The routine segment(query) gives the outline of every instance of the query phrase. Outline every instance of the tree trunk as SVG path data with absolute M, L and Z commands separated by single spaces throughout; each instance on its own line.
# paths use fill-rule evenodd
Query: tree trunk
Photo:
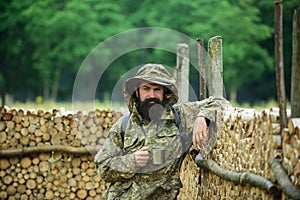
M 44 98 L 46 101 L 49 100 L 49 80 L 48 76 L 44 76 L 43 79 L 43 94 Z
M 56 101 L 58 93 L 58 91 L 60 83 L 61 72 L 61 68 L 62 67 L 58 66 L 55 71 L 54 76 L 54 80 L 52 88 L 51 99 L 52 101 Z
M 236 103 L 237 101 L 237 91 L 235 87 L 233 87 L 230 92 L 230 100 L 232 103 Z

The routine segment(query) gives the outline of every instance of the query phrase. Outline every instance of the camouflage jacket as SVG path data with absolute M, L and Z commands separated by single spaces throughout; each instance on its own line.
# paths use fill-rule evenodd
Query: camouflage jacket
M 163 191 L 178 190 L 182 185 L 180 178 L 180 170 L 181 162 L 185 154 L 183 153 L 187 148 L 183 149 L 180 135 L 184 134 L 191 138 L 194 122 L 197 116 L 202 116 L 211 121 L 215 121 L 215 110 L 222 109 L 224 105 L 229 103 L 223 98 L 211 98 L 200 101 L 176 104 L 174 106 L 179 114 L 181 119 L 182 131 L 177 128 L 174 121 L 174 116 L 170 109 L 167 109 L 160 120 L 152 122 L 149 125 L 145 126 L 141 117 L 135 109 L 133 108 L 123 140 L 121 134 L 122 118 L 117 121 L 111 128 L 107 139 L 102 148 L 95 157 L 95 163 L 97 167 L 99 175 L 106 181 L 111 183 L 105 196 L 104 199 L 152 199 L 153 195 L 158 191 Z M 151 159 L 145 167 L 137 167 L 135 162 L 134 153 L 144 146 L 152 148 L 157 147 L 163 147 L 167 150 L 165 156 L 166 164 L 158 166 L 152 164 Z M 165 199 L 162 194 L 159 199 Z

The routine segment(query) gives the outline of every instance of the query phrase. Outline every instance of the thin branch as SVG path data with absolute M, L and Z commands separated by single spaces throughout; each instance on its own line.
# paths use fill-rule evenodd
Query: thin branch
M 0 157 L 5 157 L 18 156 L 27 155 L 35 153 L 45 153 L 55 151 L 57 151 L 66 153 L 81 154 L 79 155 L 88 154 L 95 151 L 93 148 L 87 149 L 87 147 L 74 147 L 62 145 L 47 145 L 43 146 L 27 147 L 26 147 L 18 149 L 14 149 L 0 150 Z
M 244 185 L 248 184 L 252 186 L 258 187 L 266 191 L 275 196 L 277 196 L 280 192 L 279 190 L 274 183 L 269 180 L 265 178 L 252 173 L 248 172 L 241 173 L 228 170 L 221 168 L 215 161 L 208 159 L 209 160 L 203 159 L 203 157 L 199 154 L 198 154 L 195 159 L 196 164 L 200 167 L 209 170 L 214 173 L 214 174 L 227 181 L 231 181 L 232 182 L 236 185 L 241 184 L 239 185 Z

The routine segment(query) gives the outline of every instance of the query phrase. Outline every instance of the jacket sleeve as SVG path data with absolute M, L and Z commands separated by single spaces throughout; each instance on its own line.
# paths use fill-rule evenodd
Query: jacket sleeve
M 194 124 L 196 117 L 204 117 L 206 120 L 208 126 L 211 121 L 215 121 L 216 119 L 216 112 L 218 111 L 222 111 L 231 106 L 230 105 L 230 104 L 225 98 L 221 97 L 210 97 L 201 101 L 190 102 L 178 104 L 176 107 L 179 111 L 182 123 L 185 128 L 186 132 L 192 134 L 192 132 Z
M 197 115 L 199 117 L 205 117 L 207 120 L 212 121 L 216 121 L 217 116 L 217 112 L 221 112 L 227 108 L 231 107 L 229 101 L 222 97 L 210 97 L 202 101 L 203 105 L 200 106 L 200 110 Z
M 102 179 L 108 182 L 123 181 L 127 180 L 133 177 L 137 167 L 135 161 L 134 154 L 129 154 L 123 155 L 123 143 L 121 135 L 121 130 L 122 118 L 120 118 L 112 127 L 109 132 L 108 136 L 104 144 L 95 157 L 94 162 L 97 168 L 98 172 Z

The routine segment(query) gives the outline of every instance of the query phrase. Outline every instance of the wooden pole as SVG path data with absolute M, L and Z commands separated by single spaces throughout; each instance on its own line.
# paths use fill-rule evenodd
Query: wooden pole
M 199 99 L 202 100 L 206 98 L 206 75 L 205 64 L 204 47 L 204 43 L 203 38 L 199 38 L 197 39 L 198 53 L 198 61 L 199 79 L 199 84 L 200 82 L 199 88 L 200 92 Z
M 179 98 L 179 102 L 187 102 L 189 97 L 189 48 L 187 44 L 181 43 L 177 45 L 177 81 L 178 92 Z
M 209 85 L 208 83 L 209 89 L 209 94 L 210 96 L 223 97 L 223 72 L 222 51 L 222 37 L 220 36 L 216 36 L 212 38 L 211 37 L 208 43 L 208 52 L 210 57 L 209 60 L 209 64 L 208 68 L 209 72 Z
M 275 40 L 275 55 L 276 73 L 276 77 L 277 93 L 278 101 L 280 112 L 280 124 L 281 130 L 286 127 L 287 127 L 287 123 L 286 102 L 286 96 L 285 89 L 284 74 L 283 53 L 282 31 L 282 1 L 280 0 L 275 2 L 274 22 Z
M 295 9 L 293 19 L 293 30 L 292 41 L 293 47 L 292 64 L 291 85 L 291 118 L 300 117 L 300 86 L 299 88 L 300 82 L 300 7 L 299 7 Z

